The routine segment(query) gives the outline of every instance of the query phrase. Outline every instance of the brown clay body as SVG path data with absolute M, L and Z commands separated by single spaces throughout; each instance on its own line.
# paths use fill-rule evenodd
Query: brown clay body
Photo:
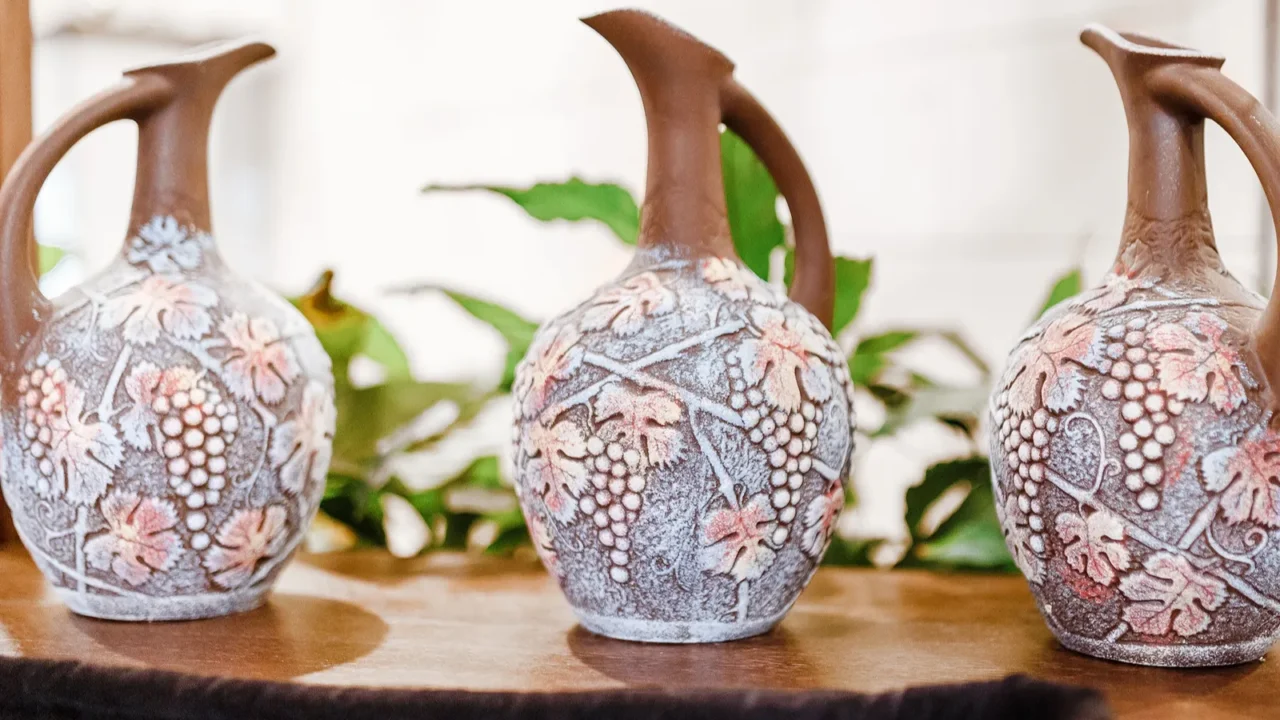
M 0 332 L 3 451 L 0 482 L 21 539 L 64 602 L 76 613 L 120 620 L 192 619 L 249 609 L 261 603 L 279 570 L 298 545 L 323 493 L 334 423 L 330 363 L 305 319 L 286 302 L 259 285 L 232 275 L 215 250 L 209 217 L 206 165 L 208 125 L 218 94 L 239 71 L 273 53 L 267 45 L 252 43 L 225 46 L 170 63 L 129 72 L 121 85 L 81 105 L 27 149 L 0 190 L 0 267 L 4 272 Z M 58 159 L 87 132 L 116 119 L 133 119 L 139 124 L 139 161 L 133 211 L 123 252 L 106 270 L 55 300 L 45 300 L 36 286 L 28 228 L 34 196 Z
M 535 544 L 584 626 L 597 633 L 625 639 L 661 642 L 712 642 L 766 632 L 784 616 L 818 565 L 843 502 L 843 480 L 849 471 L 853 426 L 850 380 L 842 353 L 823 325 L 832 312 L 832 264 L 818 198 L 799 158 L 769 115 L 732 79 L 729 59 L 686 34 L 643 12 L 617 11 L 585 19 L 621 53 L 639 86 L 649 126 L 648 179 L 637 256 L 621 278 L 600 288 L 592 298 L 543 326 L 517 373 L 514 448 L 518 492 Z M 730 239 L 721 174 L 718 126 L 722 120 L 751 144 L 774 175 L 793 212 L 798 260 L 792 300 L 759 279 L 737 259 Z
M 1107 60 L 1120 87 L 1130 127 L 1129 203 L 1116 264 L 1101 285 L 1049 311 L 1021 340 L 991 401 L 991 453 L 997 506 L 1010 550 L 1028 580 L 1045 620 L 1064 646 L 1084 653 L 1133 663 L 1180 667 L 1229 664 L 1256 660 L 1268 651 L 1280 631 L 1280 437 L 1275 431 L 1277 362 L 1276 305 L 1247 290 L 1221 265 L 1206 203 L 1203 142 L 1205 116 L 1225 127 L 1254 163 L 1274 208 L 1280 185 L 1280 127 L 1251 97 L 1219 72 L 1222 59 L 1094 26 L 1081 38 Z

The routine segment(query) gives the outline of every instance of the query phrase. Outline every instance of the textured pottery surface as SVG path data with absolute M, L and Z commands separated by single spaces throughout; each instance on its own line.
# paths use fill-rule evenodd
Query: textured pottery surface
M 517 376 L 516 461 L 521 499 L 537 548 L 586 626 L 606 634 L 672 641 L 716 640 L 761 632 L 776 623 L 792 604 L 818 564 L 844 500 L 843 487 L 852 448 L 852 388 L 842 352 L 815 318 L 731 258 L 655 263 L 600 290 L 586 305 L 543 326 Z
M 992 398 L 990 449 L 998 511 L 1011 553 L 1026 577 L 1048 626 L 1066 647 L 1105 658 L 1162 666 L 1222 665 L 1256 660 L 1270 648 L 1280 630 L 1280 436 L 1269 428 L 1274 400 L 1254 339 L 1266 301 L 1243 287 L 1220 263 L 1204 198 L 1202 120 L 1188 118 L 1162 125 L 1145 117 L 1161 110 L 1138 92 L 1141 87 L 1163 87 L 1128 64 L 1190 57 L 1205 65 L 1214 59 L 1094 28 L 1085 39 L 1108 59 L 1121 83 L 1133 128 L 1129 210 L 1116 264 L 1102 285 L 1050 310 L 1020 341 Z M 1186 150 L 1153 161 L 1148 143 Z M 1158 136 L 1165 131 L 1182 142 Z
M 156 218 L 128 243 L 124 257 L 89 282 L 55 301 L 56 317 L 27 348 L 14 398 L 5 400 L 3 489 L 24 543 L 72 610 L 88 615 L 130 619 L 201 616 L 254 606 L 300 541 L 323 492 L 335 419 L 329 361 L 301 313 L 261 286 L 231 276 L 213 252 L 210 236 L 180 226 L 173 218 Z
M 636 80 L 645 108 L 649 140 L 648 178 L 636 256 L 621 278 L 599 289 L 591 299 L 541 328 L 517 373 L 514 448 L 518 495 L 536 547 L 586 628 L 611 637 L 652 642 L 710 642 L 764 633 L 783 617 L 816 570 L 844 501 L 842 481 L 849 471 L 854 429 L 850 380 L 843 354 L 824 326 L 832 313 L 834 273 L 822 210 L 810 178 L 789 140 L 760 104 L 732 78 L 733 65 L 724 55 L 648 13 L 616 10 L 584 20 L 619 51 Z M 758 278 L 737 259 L 729 229 L 721 169 L 719 125 L 722 121 L 756 150 L 792 210 L 796 263 L 790 298 Z
M 0 225 L 5 275 L 3 413 L 0 485 L 21 539 L 62 599 L 78 614 L 121 620 L 193 619 L 245 610 L 260 604 L 283 564 L 298 546 L 323 493 L 335 422 L 330 362 L 304 317 L 280 297 L 232 274 L 218 256 L 210 232 L 205 165 L 208 121 L 221 88 L 240 70 L 272 53 L 265 44 L 231 45 L 178 62 L 134 71 L 125 82 L 82 105 L 24 153 L 0 192 Z M 139 122 L 140 165 L 129 234 L 120 257 L 100 274 L 51 302 L 40 295 L 28 262 L 32 248 L 25 229 L 35 193 L 62 153 L 95 126 L 126 117 Z

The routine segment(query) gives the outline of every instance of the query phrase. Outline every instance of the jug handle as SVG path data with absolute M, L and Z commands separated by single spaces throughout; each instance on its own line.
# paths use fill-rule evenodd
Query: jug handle
M 790 298 L 804 307 L 830 329 L 833 317 L 835 273 L 823 211 L 814 185 L 797 151 L 774 119 L 755 97 L 730 76 L 721 87 L 722 120 L 727 127 L 741 137 L 757 154 L 776 182 L 790 209 L 795 238 L 795 266 Z
M 1280 242 L 1280 122 L 1251 94 L 1214 67 L 1183 64 L 1174 64 L 1152 69 L 1146 80 L 1153 97 L 1172 109 L 1211 119 L 1225 130 L 1241 149 L 1253 167 L 1265 193 Z M 1271 393 L 1272 410 L 1280 410 L 1280 294 L 1280 268 L 1278 268 L 1275 288 L 1254 331 L 1253 342 Z
M 6 369 L 19 358 L 22 349 L 50 315 L 51 304 L 39 290 L 35 248 L 29 231 L 34 204 L 39 191 L 54 167 L 77 142 L 94 130 L 115 120 L 138 119 L 165 103 L 172 95 L 170 83 L 156 76 L 128 77 L 116 87 L 106 90 L 78 105 L 61 118 L 50 130 L 23 151 L 0 187 L 0 356 L 5 362 Z

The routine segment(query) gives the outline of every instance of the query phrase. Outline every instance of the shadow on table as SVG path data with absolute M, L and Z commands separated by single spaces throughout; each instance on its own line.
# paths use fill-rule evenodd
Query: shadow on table
M 189 622 L 143 623 L 115 622 L 73 616 L 70 625 L 106 649 L 154 668 L 191 673 L 271 680 L 286 680 L 358 660 L 378 647 L 388 633 L 387 625 L 377 616 L 354 605 L 329 599 L 277 593 L 261 608 L 236 615 Z
M 742 640 L 710 644 L 651 644 L 615 640 L 594 634 L 576 625 L 567 635 L 568 649 L 579 661 L 605 675 L 633 687 L 694 688 L 801 688 L 810 686 L 817 675 L 812 663 L 786 628 L 777 628 L 766 634 Z

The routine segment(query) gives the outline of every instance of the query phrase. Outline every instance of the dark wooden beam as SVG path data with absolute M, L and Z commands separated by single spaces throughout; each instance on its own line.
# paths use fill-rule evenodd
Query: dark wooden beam
M 32 134 L 32 35 L 28 0 L 0 0 L 0 176 L 6 174 L 18 156 L 30 141 Z M 14 534 L 8 511 L 0 497 L 0 543 L 13 540 Z

